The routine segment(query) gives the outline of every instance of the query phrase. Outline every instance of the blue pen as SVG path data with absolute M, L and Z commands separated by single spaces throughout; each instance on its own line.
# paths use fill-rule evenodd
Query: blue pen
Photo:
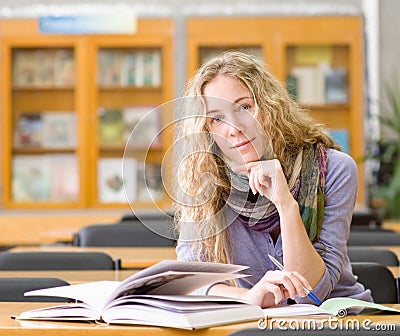
M 313 300 L 319 307 L 322 303 L 311 291 L 304 287 L 303 288 L 303 289 L 307 296 Z M 280 262 L 270 255 L 267 256 L 270 258 L 270 259 L 280 270 L 285 271 L 285 269 L 283 265 Z

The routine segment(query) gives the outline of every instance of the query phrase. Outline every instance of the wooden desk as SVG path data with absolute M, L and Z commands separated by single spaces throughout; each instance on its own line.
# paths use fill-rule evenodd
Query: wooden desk
M 400 267 L 398 266 L 388 266 L 388 268 L 392 273 L 394 277 L 400 277 Z
M 9 250 L 11 252 L 30 252 L 34 251 L 49 252 L 79 252 L 90 251 L 103 252 L 109 254 L 114 259 L 120 259 L 122 268 L 139 269 L 145 268 L 153 265 L 165 259 L 170 259 L 175 260 L 176 258 L 175 248 L 171 247 L 84 247 L 62 246 L 24 246 L 22 247 L 16 247 Z
M 383 229 L 392 230 L 400 233 L 400 221 L 385 221 L 382 223 L 382 227 Z
M 38 244 L 49 243 L 53 243 L 58 241 L 71 242 L 74 234 L 84 227 L 93 224 L 105 224 L 118 222 L 122 216 L 130 212 L 128 208 L 120 209 L 106 209 L 78 210 L 72 209 L 56 211 L 49 210 L 37 211 L 23 210 L 17 211 L 8 210 L 0 211 L 0 225 L 2 232 L 0 236 L 0 245 Z
M 54 305 L 54 303 L 23 303 L 19 302 L 15 303 L 2 302 L 0 305 L 0 334 L 10 336 L 22 335 L 39 336 L 71 336 L 86 335 L 117 336 L 122 335 L 131 336 L 161 336 L 159 335 L 168 336 L 192 335 L 200 336 L 220 336 L 229 334 L 240 329 L 249 328 L 257 328 L 257 321 L 234 324 L 193 331 L 170 328 L 131 326 L 110 325 L 110 326 L 85 323 L 44 322 L 34 321 L 28 321 L 20 322 L 9 318 L 12 316 L 18 315 L 22 312 L 27 310 Z M 361 315 L 357 316 L 346 317 L 345 319 L 353 318 L 362 321 L 368 319 L 374 323 L 387 324 L 400 324 L 400 315 Z M 399 309 L 400 305 L 390 305 Z M 316 319 L 327 318 L 326 317 L 317 317 Z M 268 329 L 264 331 L 267 336 Z M 302 317 L 308 319 L 311 317 Z M 296 318 L 290 318 L 291 321 Z
M 18 277 L 54 277 L 62 279 L 72 284 L 88 282 L 100 281 L 104 280 L 115 281 L 121 281 L 132 275 L 138 271 L 134 270 L 119 270 L 115 271 L 111 270 L 96 270 L 62 271 L 4 271 L 0 270 L 0 277 L 2 278 L 11 277 L 9 278 Z

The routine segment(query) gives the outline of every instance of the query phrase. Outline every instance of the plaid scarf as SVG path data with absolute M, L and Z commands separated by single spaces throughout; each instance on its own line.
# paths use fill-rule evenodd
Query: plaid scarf
M 321 230 L 324 213 L 324 193 L 325 181 L 327 169 L 327 153 L 323 144 L 319 143 L 314 146 L 306 146 L 298 153 L 292 170 L 288 175 L 288 185 L 293 197 L 297 200 L 302 220 L 310 240 L 313 241 L 318 240 Z M 250 191 L 248 178 L 244 175 L 235 173 L 228 167 L 228 171 L 231 178 L 231 189 L 229 194 L 225 198 L 226 203 L 238 214 L 241 215 L 241 222 L 255 230 L 265 232 L 271 232 L 279 226 L 279 216 L 276 207 L 270 200 L 265 197 L 260 197 L 254 202 L 248 200 L 248 195 Z

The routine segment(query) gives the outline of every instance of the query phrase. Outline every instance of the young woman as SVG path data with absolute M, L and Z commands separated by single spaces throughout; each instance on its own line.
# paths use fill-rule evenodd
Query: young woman
M 318 124 L 292 100 L 281 83 L 270 74 L 263 63 L 251 56 L 237 52 L 226 52 L 204 64 L 189 83 L 185 100 L 186 104 L 178 131 L 177 142 L 181 143 L 175 169 L 177 180 L 177 201 L 176 222 L 180 232 L 177 250 L 178 260 L 221 262 L 250 266 L 247 272 L 251 277 L 235 280 L 235 284 L 218 283 L 203 289 L 197 293 L 240 297 L 263 307 L 276 305 L 290 298 L 298 302 L 315 303 L 304 293 L 304 288 L 311 290 L 322 301 L 330 297 L 345 296 L 372 301 L 370 293 L 354 277 L 346 251 L 350 223 L 356 197 L 357 173 L 353 159 L 338 148 L 322 127 Z M 273 256 L 284 265 L 285 271 L 278 270 L 268 256 Z

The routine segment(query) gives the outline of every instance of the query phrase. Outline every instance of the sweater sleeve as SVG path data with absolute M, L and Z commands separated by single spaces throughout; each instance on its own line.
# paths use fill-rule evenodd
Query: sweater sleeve
M 347 154 L 334 150 L 328 150 L 328 163 L 325 190 L 325 196 L 324 217 L 319 242 L 314 242 L 314 247 L 323 259 L 326 267 L 323 276 L 313 290 L 313 293 L 322 301 L 328 298 L 341 276 L 346 258 L 347 258 L 346 247 L 349 234 L 351 219 L 355 204 L 357 191 L 357 169 L 354 160 Z M 307 297 L 302 298 L 295 298 L 298 303 L 314 303 Z

